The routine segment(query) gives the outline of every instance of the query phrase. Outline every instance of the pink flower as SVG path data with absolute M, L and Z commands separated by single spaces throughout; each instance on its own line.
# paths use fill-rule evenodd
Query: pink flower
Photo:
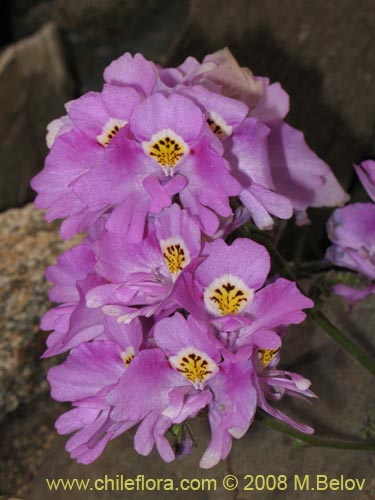
M 108 282 L 90 290 L 86 298 L 87 305 L 91 308 L 101 308 L 107 314 L 116 316 L 118 321 L 127 323 L 137 316 L 144 316 L 149 317 L 157 313 L 170 313 L 176 310 L 178 306 L 173 296 L 180 285 L 180 279 L 183 274 L 192 270 L 197 264 L 201 246 L 201 234 L 198 226 L 188 215 L 186 211 L 174 204 L 160 213 L 156 218 L 154 224 L 150 224 L 147 237 L 139 243 L 128 243 L 126 238 L 108 232 L 93 245 L 94 250 L 97 260 L 96 270 Z
M 352 286 L 345 284 L 341 284 L 333 286 L 333 292 L 346 298 L 351 306 L 352 305 L 375 292 L 375 205 L 372 203 L 355 203 L 339 209 L 335 210 L 328 221 L 327 226 L 328 236 L 333 244 L 328 249 L 326 255 L 326 259 L 341 267 L 357 272 L 362 279 L 358 286 Z

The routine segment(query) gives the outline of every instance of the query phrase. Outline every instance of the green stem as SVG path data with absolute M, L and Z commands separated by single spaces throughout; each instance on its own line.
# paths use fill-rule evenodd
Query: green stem
M 375 360 L 370 357 L 328 319 L 321 310 L 316 307 L 306 314 L 324 331 L 329 335 L 342 347 L 354 357 L 371 373 L 375 376 Z M 272 245 L 266 245 L 270 252 L 282 267 L 287 276 L 298 284 L 298 278 L 279 251 Z
M 348 337 L 342 332 L 326 317 L 322 311 L 315 309 L 308 313 L 308 314 L 318 326 L 334 339 L 338 343 L 354 357 L 371 373 L 375 376 L 375 361 L 363 351 Z
M 258 409 L 256 415 L 256 420 L 262 424 L 271 428 L 279 432 L 304 442 L 312 446 L 329 448 L 355 450 L 370 451 L 375 451 L 375 443 L 348 441 L 343 441 L 335 439 L 322 438 L 311 435 L 305 434 L 268 416 L 264 411 Z

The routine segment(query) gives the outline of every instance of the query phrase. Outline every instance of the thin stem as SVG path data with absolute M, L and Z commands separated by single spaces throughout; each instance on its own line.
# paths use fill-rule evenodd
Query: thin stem
M 334 266 L 332 265 L 326 265 L 322 266 L 322 260 L 317 259 L 315 260 L 307 260 L 299 263 L 299 268 L 305 269 L 306 268 L 320 269 L 322 271 L 327 270 L 325 269 L 331 268 Z
M 330 270 L 334 268 L 334 266 L 326 263 L 323 265 L 321 260 L 306 260 L 308 261 L 299 262 L 298 265 L 298 271 L 302 271 L 314 273 L 321 272 L 325 272 Z M 297 269 L 297 266 L 294 266 L 295 269 Z
M 308 313 L 308 314 L 318 326 L 328 334 L 354 357 L 371 373 L 375 376 L 375 361 L 363 351 L 348 337 L 340 330 L 326 317 L 322 311 L 316 309 Z
M 342 347 L 354 357 L 371 373 L 375 376 L 375 360 L 369 356 L 327 318 L 322 311 L 315 307 L 315 308 L 307 313 L 307 314 L 316 324 L 336 341 Z M 287 276 L 293 280 L 298 284 L 298 278 L 279 251 L 271 245 L 266 246 L 272 254 L 278 261 Z
M 284 271 L 287 276 L 294 281 L 297 282 L 297 277 L 296 275 L 290 267 L 288 263 L 284 258 L 277 248 L 274 247 L 274 246 L 264 242 L 264 245 L 278 262 L 280 264 Z
M 305 434 L 268 416 L 264 411 L 258 409 L 256 415 L 256 420 L 262 424 L 271 428 L 279 432 L 304 442 L 312 446 L 329 448 L 355 450 L 370 451 L 375 451 L 375 443 L 369 443 L 361 441 L 356 442 L 354 441 L 344 441 L 336 439 L 322 438 Z

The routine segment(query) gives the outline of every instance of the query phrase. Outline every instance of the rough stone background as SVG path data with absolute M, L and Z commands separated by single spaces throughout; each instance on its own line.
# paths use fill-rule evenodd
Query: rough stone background
M 333 168 L 338 177 L 357 199 L 363 195 L 352 173 L 351 163 L 374 156 L 374 114 L 375 6 L 373 0 L 184 0 L 172 2 L 156 0 L 1 0 L 0 12 L 0 209 L 22 204 L 32 196 L 27 187 L 30 177 L 41 167 L 45 153 L 44 128 L 49 120 L 63 113 L 63 103 L 80 92 L 100 88 L 103 68 L 114 58 L 126 51 L 141 51 L 147 57 L 163 64 L 178 64 L 188 55 L 199 57 L 227 45 L 243 65 L 282 84 L 291 96 L 290 123 L 303 130 L 309 143 Z M 147 458 L 139 457 L 132 451 L 131 434 L 113 441 L 99 460 L 89 467 L 77 466 L 64 451 L 65 438 L 57 437 L 52 424 L 64 408 L 46 396 L 45 371 L 48 365 L 37 360 L 43 350 L 44 338 L 38 327 L 38 319 L 47 307 L 47 286 L 43 279 L 43 271 L 67 245 L 59 240 L 56 226 L 46 226 L 41 217 L 29 206 L 0 214 L 0 322 L 0 417 L 5 416 L 0 423 L 0 498 L 102 499 L 127 497 L 124 492 L 47 492 L 44 477 L 96 478 L 121 474 L 131 477 L 144 473 L 151 477 L 216 477 L 219 482 L 225 474 L 313 474 L 366 478 L 365 491 L 361 493 L 287 492 L 225 492 L 219 487 L 217 492 L 189 492 L 189 498 L 205 499 L 218 498 L 305 499 L 326 498 L 371 500 L 375 498 L 374 453 L 315 449 L 296 446 L 292 440 L 256 423 L 245 438 L 235 443 L 229 459 L 211 471 L 198 470 L 197 463 L 209 435 L 204 422 L 196 422 L 194 429 L 199 445 L 193 456 L 167 466 L 154 454 Z M 286 405 L 291 414 L 315 425 L 318 431 L 357 438 L 375 423 L 375 403 L 372 378 L 325 335 L 308 323 L 291 330 L 282 363 L 313 380 L 313 388 L 320 398 L 312 408 L 293 402 Z M 349 317 L 342 301 L 336 300 L 327 304 L 327 314 L 336 321 L 364 348 L 374 353 L 373 327 L 375 318 L 374 298 L 362 302 Z M 135 494 L 140 498 L 173 498 L 175 494 L 148 492 Z M 317 214 L 313 231 L 322 226 L 327 215 L 323 211 Z
M 79 237 L 68 242 L 59 238 L 57 224 L 46 224 L 43 219 L 43 215 L 30 204 L 22 209 L 11 209 L 0 215 L 0 316 L 2 319 L 0 341 L 0 421 L 6 414 L 15 410 L 22 404 L 27 403 L 37 396 L 46 392 L 48 385 L 45 379 L 45 370 L 49 363 L 39 358 L 45 349 L 45 334 L 39 330 L 40 315 L 50 307 L 47 296 L 48 285 L 44 277 L 44 268 L 54 263 L 57 256 L 79 241 Z

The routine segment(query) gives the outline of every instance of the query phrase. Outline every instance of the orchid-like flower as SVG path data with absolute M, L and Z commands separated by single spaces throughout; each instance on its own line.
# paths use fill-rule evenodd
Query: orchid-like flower
M 191 317 L 186 320 L 178 313 L 172 317 L 163 319 L 156 324 L 154 331 L 154 338 L 158 348 L 143 352 L 130 366 L 111 396 L 111 402 L 114 408 L 110 417 L 124 425 L 134 419 L 141 423 L 135 436 L 135 448 L 140 454 L 149 455 L 155 442 L 161 457 L 168 462 L 174 459 L 174 452 L 164 435 L 166 431 L 172 424 L 184 422 L 188 418 L 196 416 L 198 412 L 207 406 L 212 434 L 211 441 L 200 462 L 201 467 L 206 468 L 214 466 L 220 459 L 224 459 L 230 451 L 232 437 L 240 438 L 246 432 L 252 421 L 256 407 L 256 394 L 251 382 L 252 366 L 250 362 L 230 356 L 222 358 L 221 353 L 222 345 L 215 338 L 207 326 Z M 142 403 L 138 398 L 142 393 Z
M 293 206 L 289 199 L 277 193 L 272 179 L 267 150 L 267 137 L 271 130 L 259 120 L 247 117 L 249 109 L 244 102 L 213 92 L 200 85 L 195 86 L 179 91 L 187 95 L 204 109 L 207 122 L 213 134 L 217 136 L 220 140 L 224 149 L 224 156 L 232 166 L 232 173 L 241 184 L 242 188 L 239 197 L 243 204 L 248 209 L 251 216 L 257 226 L 262 229 L 270 229 L 273 225 L 272 215 L 284 219 L 289 219 L 293 214 Z
M 271 329 L 275 327 L 303 321 L 306 317 L 302 310 L 313 306 L 313 302 L 301 293 L 293 282 L 280 278 L 264 287 L 265 282 L 270 270 L 270 258 L 268 252 L 262 245 L 245 238 L 238 238 L 229 246 L 221 239 L 206 243 L 202 251 L 205 260 L 197 267 L 193 274 L 194 282 L 190 279 L 184 282 L 185 290 L 179 294 L 177 299 L 183 307 L 196 317 L 209 320 L 222 331 L 234 331 L 241 328 L 241 335 L 236 335 L 238 342 L 260 329 Z
M 219 227 L 218 215 L 222 217 L 230 217 L 232 213 L 228 198 L 240 194 L 241 186 L 230 173 L 228 163 L 211 145 L 212 138 L 203 113 L 189 98 L 176 94 L 166 97 L 160 92 L 148 97 L 134 109 L 129 122 L 130 138 L 123 136 L 113 141 L 113 145 L 97 167 L 75 182 L 73 190 L 80 200 L 87 205 L 89 212 L 104 211 L 112 208 L 106 226 L 109 231 L 123 235 L 130 241 L 138 242 L 142 237 L 146 220 L 149 213 L 156 214 L 171 204 L 172 197 L 178 193 L 182 204 L 197 221 L 205 233 L 213 235 Z M 101 186 L 100 191 L 96 190 L 99 182 Z
M 358 273 L 360 282 L 353 286 L 346 284 L 338 284 L 333 287 L 334 293 L 344 297 L 351 306 L 371 294 L 375 293 L 375 203 L 355 203 L 342 208 L 336 209 L 328 220 L 327 227 L 328 236 L 333 244 L 328 249 L 326 253 L 326 259 L 338 266 Z M 370 198 L 375 202 L 375 161 L 368 160 L 359 165 L 353 165 L 359 178 Z
M 94 250 L 97 260 L 96 270 L 108 282 L 90 290 L 86 298 L 87 306 L 91 308 L 102 308 L 103 312 L 110 315 L 117 316 L 117 321 L 129 323 L 134 317 L 141 316 L 149 317 L 156 313 L 168 314 L 175 311 L 179 307 L 174 298 L 174 294 L 180 285 L 180 277 L 185 273 L 190 271 L 197 265 L 201 246 L 201 234 L 198 225 L 190 218 L 185 210 L 181 210 L 177 205 L 173 205 L 155 218 L 154 224 L 150 224 L 148 236 L 139 243 L 128 243 L 125 238 L 108 232 L 93 245 Z
M 310 426 L 297 422 L 280 410 L 272 406 L 269 401 L 278 401 L 286 395 L 302 399 L 307 402 L 311 402 L 307 398 L 317 397 L 309 388 L 312 383 L 301 375 L 283 370 L 279 370 L 271 367 L 274 360 L 278 355 L 278 351 L 272 349 L 270 350 L 260 350 L 256 353 L 261 361 L 263 370 L 253 373 L 252 377 L 252 381 L 257 393 L 258 406 L 276 419 L 277 419 L 306 434 L 314 434 L 314 429 Z
M 141 324 L 136 320 L 130 325 L 120 325 L 106 318 L 104 335 L 90 343 L 82 343 L 72 350 L 65 362 L 58 366 L 51 368 L 48 373 L 48 380 L 51 386 L 51 393 L 53 398 L 59 401 L 68 401 L 73 403 L 74 408 L 61 415 L 56 422 L 56 428 L 59 434 L 75 434 L 67 441 L 66 448 L 72 458 L 77 459 L 78 463 L 88 464 L 95 460 L 103 451 L 108 442 L 127 430 L 132 425 L 123 425 L 111 420 L 110 415 L 111 407 L 106 399 L 108 395 L 138 353 L 143 337 Z
M 346 298 L 351 306 L 352 305 L 375 292 L 375 205 L 372 203 L 355 203 L 334 211 L 327 224 L 328 235 L 333 245 L 328 248 L 326 255 L 326 259 L 332 262 L 337 266 L 351 270 L 358 273 L 362 279 L 358 286 L 352 286 L 344 284 L 338 284 L 333 287 L 333 292 Z
M 58 306 L 46 312 L 42 317 L 41 328 L 47 331 L 53 330 L 46 341 L 48 347 L 42 357 L 48 357 L 62 353 L 78 345 L 82 342 L 87 342 L 102 334 L 104 330 L 103 322 L 104 316 L 100 310 L 94 310 L 87 307 L 85 297 L 86 293 L 93 288 L 103 284 L 104 280 L 95 271 L 95 258 L 89 243 L 84 243 L 67 251 L 60 255 L 56 264 L 47 268 L 45 277 L 54 285 L 49 292 L 50 301 L 61 303 Z
M 83 175 L 87 173 L 98 164 L 106 149 L 117 134 L 126 133 L 126 128 L 133 108 L 141 101 L 141 97 L 134 88 L 122 88 L 105 84 L 101 92 L 89 92 L 78 99 L 69 103 L 67 117 L 61 118 L 59 124 L 52 124 L 47 137 L 51 150 L 47 157 L 44 170 L 34 177 L 31 184 L 34 190 L 38 192 L 35 203 L 38 208 L 47 209 L 46 218 L 49 221 L 59 218 L 66 218 L 61 229 L 61 233 L 64 238 L 68 238 L 81 231 L 94 221 L 98 213 L 87 212 L 86 206 L 73 191 L 73 184 Z
M 268 158 L 266 170 L 270 170 L 271 178 L 264 179 L 259 183 L 259 175 L 265 174 L 264 168 L 258 169 L 257 164 L 248 166 L 247 162 L 253 161 L 245 140 L 237 146 L 241 152 L 245 150 L 247 154 L 241 170 L 246 170 L 247 178 L 256 183 L 256 189 L 243 194 L 243 202 L 254 215 L 254 221 L 262 229 L 271 227 L 272 221 L 269 214 L 282 218 L 290 218 L 291 204 L 296 214 L 297 223 L 304 224 L 310 222 L 306 213 L 307 207 L 339 206 L 348 201 L 348 196 L 338 182 L 327 164 L 316 155 L 307 145 L 302 132 L 285 123 L 284 119 L 289 110 L 289 97 L 278 82 L 270 84 L 268 78 L 254 76 L 248 68 L 241 68 L 229 50 L 225 48 L 205 57 L 201 63 L 190 57 L 178 68 L 159 69 L 159 76 L 166 86 L 178 89 L 184 86 L 202 85 L 211 92 L 233 98 L 246 104 L 249 110 L 248 116 L 256 120 L 248 123 L 248 127 L 256 127 L 265 140 Z M 263 130 L 256 122 L 261 121 Z M 255 172 L 257 177 L 251 178 Z M 285 199 L 289 200 L 289 206 Z

